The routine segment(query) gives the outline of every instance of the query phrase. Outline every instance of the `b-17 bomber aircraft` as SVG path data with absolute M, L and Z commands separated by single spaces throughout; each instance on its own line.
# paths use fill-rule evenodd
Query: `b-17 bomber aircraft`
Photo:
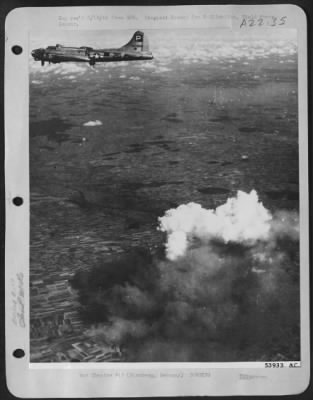
M 68 47 L 58 44 L 55 46 L 49 46 L 45 48 L 34 49 L 31 54 L 35 61 L 41 61 L 42 67 L 46 61 L 50 63 L 73 62 L 88 62 L 92 67 L 98 62 L 113 62 L 139 60 L 149 60 L 153 59 L 153 56 L 149 49 L 148 39 L 144 33 L 140 31 L 136 31 L 130 41 L 125 45 L 119 48 L 99 49 L 94 49 L 91 47 L 81 46 L 83 47 Z

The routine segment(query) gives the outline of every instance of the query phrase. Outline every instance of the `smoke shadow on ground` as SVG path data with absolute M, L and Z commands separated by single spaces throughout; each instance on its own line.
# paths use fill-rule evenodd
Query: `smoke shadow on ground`
M 300 356 L 299 323 L 299 281 L 298 242 L 282 235 L 275 243 L 257 243 L 251 246 L 214 240 L 208 244 L 194 243 L 183 258 L 172 262 L 165 258 L 164 248 L 160 247 L 153 253 L 147 248 L 139 247 L 121 255 L 114 256 L 107 262 L 95 266 L 91 270 L 78 272 L 70 283 L 79 295 L 82 318 L 92 326 L 86 334 L 122 346 L 126 359 L 133 362 L 224 361 L 298 360 Z

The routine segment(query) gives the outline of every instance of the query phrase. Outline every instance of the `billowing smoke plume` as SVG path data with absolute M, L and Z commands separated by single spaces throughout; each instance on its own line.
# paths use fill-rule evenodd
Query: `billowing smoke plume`
M 214 210 L 206 210 L 196 203 L 190 203 L 168 211 L 159 219 L 160 229 L 167 235 L 166 256 L 160 252 L 151 253 L 148 249 L 138 248 L 95 267 L 89 272 L 80 272 L 74 278 L 72 284 L 78 290 L 83 316 L 92 326 L 86 334 L 93 336 L 100 336 L 110 343 L 119 344 L 127 361 L 242 361 L 299 359 L 299 270 L 298 213 L 286 211 L 270 212 L 260 203 L 256 191 L 249 194 L 241 192 Z
M 232 242 L 247 244 L 253 244 L 259 240 L 267 240 L 269 236 L 270 228 L 271 215 L 258 200 L 257 192 L 253 190 L 250 194 L 238 190 L 237 197 L 228 199 L 226 203 L 216 208 L 216 210 L 208 210 L 195 203 L 190 203 L 186 205 L 182 205 L 175 209 L 171 209 L 167 211 L 164 217 L 159 218 L 160 226 L 160 231 L 167 232 L 168 238 L 166 247 L 168 259 L 173 260 L 184 255 L 190 242 L 195 238 L 205 242 L 215 238 L 220 239 L 225 243 Z

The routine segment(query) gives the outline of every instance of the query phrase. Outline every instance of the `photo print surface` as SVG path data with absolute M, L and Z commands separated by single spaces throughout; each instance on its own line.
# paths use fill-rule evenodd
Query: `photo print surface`
M 30 254 L 30 362 L 218 362 L 277 361 L 300 360 L 299 217 L 299 177 L 297 33 L 296 29 L 262 30 L 244 33 L 227 29 L 167 29 L 30 32 L 29 78 Z M 136 50 L 125 47 L 137 32 L 142 35 Z M 151 57 L 139 57 L 142 51 L 151 53 Z

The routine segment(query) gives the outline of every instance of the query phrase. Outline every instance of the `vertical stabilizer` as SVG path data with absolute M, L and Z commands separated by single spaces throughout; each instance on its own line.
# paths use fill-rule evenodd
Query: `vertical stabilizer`
M 149 46 L 147 36 L 141 31 L 136 31 L 130 41 L 124 46 L 123 47 L 124 49 L 128 49 L 132 51 L 149 51 Z

